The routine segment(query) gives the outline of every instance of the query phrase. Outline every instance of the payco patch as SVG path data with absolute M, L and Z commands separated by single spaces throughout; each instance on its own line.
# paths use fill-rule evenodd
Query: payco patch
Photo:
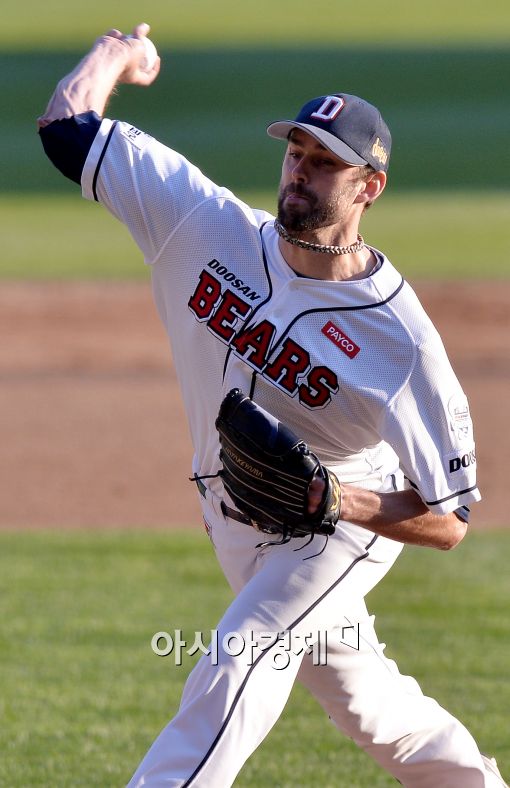
M 355 357 L 360 351 L 360 347 L 355 343 L 337 326 L 333 322 L 329 321 L 320 331 L 344 353 L 351 359 Z

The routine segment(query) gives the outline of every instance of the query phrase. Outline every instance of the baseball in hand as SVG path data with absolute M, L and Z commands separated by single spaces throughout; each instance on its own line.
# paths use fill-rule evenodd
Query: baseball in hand
M 145 36 L 138 39 L 144 44 L 145 53 L 140 62 L 139 69 L 144 72 L 151 72 L 157 60 L 158 54 L 156 48 L 152 41 Z M 136 38 L 136 36 L 129 36 L 129 38 Z

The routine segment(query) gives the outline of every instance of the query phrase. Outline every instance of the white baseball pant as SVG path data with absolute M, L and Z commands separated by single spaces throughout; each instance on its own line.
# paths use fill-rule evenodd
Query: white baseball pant
M 395 663 L 385 657 L 363 599 L 392 566 L 402 548 L 399 543 L 374 535 L 359 527 L 341 523 L 319 556 L 325 537 L 318 537 L 298 552 L 304 540 L 293 540 L 285 545 L 255 549 L 266 537 L 248 526 L 223 518 L 218 499 L 209 496 L 207 501 L 201 500 L 205 518 L 222 569 L 237 595 L 217 627 L 219 643 L 228 633 L 257 634 L 287 632 L 304 643 L 328 633 L 326 664 L 314 665 L 314 655 L 285 650 L 286 668 L 275 669 L 282 647 L 281 641 L 233 657 L 219 648 L 216 666 L 206 654 L 199 660 L 185 684 L 179 711 L 154 742 L 129 783 L 129 788 L 145 786 L 226 788 L 232 784 L 243 765 L 278 720 L 297 677 L 312 692 L 337 727 L 408 788 L 480 788 L 502 784 L 486 770 L 475 740 L 464 726 L 434 700 L 424 695 L 414 679 L 400 674 Z M 344 628 L 352 627 L 346 640 L 338 636 Z M 359 631 L 359 644 L 351 639 Z

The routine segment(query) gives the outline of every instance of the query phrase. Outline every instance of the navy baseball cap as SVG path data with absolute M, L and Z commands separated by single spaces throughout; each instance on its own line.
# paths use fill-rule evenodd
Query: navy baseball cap
M 373 105 L 354 95 L 340 93 L 317 97 L 306 103 L 300 111 L 295 120 L 282 120 L 274 122 L 267 127 L 268 136 L 287 140 L 292 129 L 299 128 L 315 137 L 321 144 L 346 163 L 355 166 L 371 165 L 375 170 L 388 171 L 391 146 L 391 134 L 378 109 Z

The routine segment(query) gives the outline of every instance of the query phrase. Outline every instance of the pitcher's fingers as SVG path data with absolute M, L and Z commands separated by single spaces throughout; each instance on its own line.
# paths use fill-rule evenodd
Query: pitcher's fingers
M 321 503 L 324 492 L 325 484 L 324 480 L 319 477 L 315 477 L 309 485 L 308 496 L 308 504 L 307 509 L 309 514 L 314 514 Z
M 133 30 L 132 35 L 136 37 L 147 37 L 150 31 L 150 25 L 146 23 L 139 23 Z

